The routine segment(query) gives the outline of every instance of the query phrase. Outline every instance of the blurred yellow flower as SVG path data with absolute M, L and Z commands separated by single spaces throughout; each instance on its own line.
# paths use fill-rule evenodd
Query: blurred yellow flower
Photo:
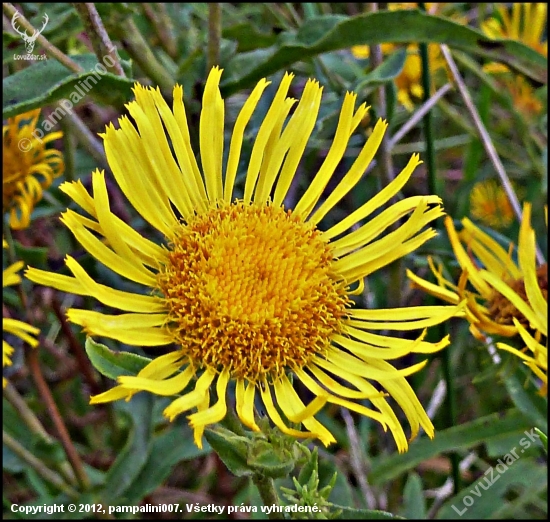
M 506 228 L 513 222 L 515 215 L 512 206 L 504 189 L 496 180 L 487 180 L 475 184 L 470 194 L 470 212 L 472 216 L 486 225 L 495 228 Z
M 497 4 L 498 17 L 493 16 L 481 24 L 482 31 L 491 38 L 498 39 L 511 39 L 519 41 L 547 57 L 547 41 L 543 39 L 544 33 L 547 23 L 547 5 L 543 3 L 512 3 L 511 12 L 508 7 L 503 4 Z M 523 76 L 512 73 L 506 65 L 499 63 L 492 62 L 484 66 L 484 70 L 490 73 L 497 74 L 499 83 L 510 92 L 516 109 L 522 114 L 529 116 L 539 115 L 544 105 L 535 95 L 534 89 Z
M 421 59 L 417 44 L 411 44 L 407 46 L 407 56 L 402 71 L 395 79 L 397 90 L 397 100 L 409 111 L 413 111 L 415 103 L 423 99 L 423 90 L 421 77 L 422 73 Z M 436 71 L 444 66 L 444 61 L 440 53 L 438 45 L 430 44 L 428 47 L 430 66 L 432 72 Z M 367 58 L 369 55 L 369 46 L 354 46 L 351 50 L 352 54 L 357 58 Z M 384 56 L 387 56 L 396 50 L 401 46 L 394 44 L 382 44 L 381 49 Z
M 445 224 L 456 258 L 462 269 L 461 277 L 456 285 L 442 276 L 442 267 L 436 268 L 430 257 L 429 263 L 438 284 L 425 280 L 408 271 L 407 275 L 411 279 L 413 286 L 452 304 L 467 300 L 466 317 L 470 323 L 470 331 L 478 339 L 485 340 L 485 334 L 509 337 L 519 337 L 533 354 L 530 358 L 507 344 L 497 343 L 498 347 L 520 355 L 546 385 L 546 376 L 540 374 L 547 371 L 547 347 L 540 342 L 543 336 L 547 344 L 547 292 L 548 268 L 546 263 L 537 268 L 536 261 L 535 233 L 531 226 L 531 204 L 525 203 L 519 236 L 518 255 L 518 265 L 511 259 L 512 243 L 508 252 L 487 234 L 479 229 L 467 218 L 462 220 L 463 230 L 457 234 L 450 216 L 445 219 Z M 474 290 L 467 288 L 469 282 Z
M 93 196 L 78 181 L 61 187 L 90 217 L 68 210 L 61 219 L 90 254 L 120 275 L 146 287 L 146 295 L 118 290 L 96 283 L 72 256 L 65 258 L 72 277 L 29 268 L 28 279 L 68 292 L 95 297 L 104 304 L 130 313 L 107 315 L 90 310 L 70 309 L 68 320 L 83 327 L 89 335 L 104 336 L 135 346 L 176 345 L 171 352 L 155 359 L 136 376 L 120 376 L 118 387 L 92 398 L 92 404 L 122 399 L 142 390 L 165 396 L 177 396 L 192 382 L 192 390 L 176 398 L 163 412 L 170 419 L 197 407 L 197 411 L 188 417 L 199 447 L 205 427 L 220 421 L 226 416 L 228 386 L 235 387 L 236 412 L 244 425 L 258 432 L 254 414 L 255 397 L 259 393 L 269 417 L 282 432 L 296 437 L 319 438 L 326 446 L 336 439 L 314 416 L 326 402 L 336 404 L 372 418 L 391 430 L 400 452 L 407 448 L 407 438 L 382 388 L 399 403 L 412 427 L 413 438 L 422 426 L 431 438 L 435 430 L 405 377 L 422 368 L 426 361 L 398 370 L 387 361 L 412 353 L 432 353 L 448 345 L 448 338 L 434 344 L 424 341 L 425 331 L 412 340 L 368 332 L 373 331 L 425 329 L 454 315 L 460 307 L 452 306 L 371 310 L 353 309 L 350 294 L 361 292 L 364 277 L 413 251 L 436 234 L 426 225 L 443 214 L 439 196 L 408 197 L 353 229 L 392 198 L 404 185 L 420 162 L 417 154 L 388 187 L 325 232 L 317 227 L 324 217 L 359 181 L 380 145 L 387 123 L 380 120 L 348 172 L 321 204 L 322 196 L 345 152 L 350 137 L 368 111 L 364 103 L 355 110 L 356 94 L 345 94 L 334 141 L 322 165 L 292 211 L 284 208 L 284 201 L 316 121 L 323 92 L 317 81 L 309 80 L 299 101 L 287 96 L 293 74 L 285 74 L 255 138 L 242 194 L 234 188 L 246 127 L 269 81 L 262 79 L 253 90 L 236 119 L 223 176 L 224 103 L 218 88 L 222 70 L 215 66 L 210 73 L 204 89 L 199 135 L 202 174 L 191 146 L 181 86 L 174 87 L 172 110 L 157 90 L 135 85 L 136 100 L 126 106 L 135 124 L 127 116 L 120 117 L 118 130 L 111 124 L 103 136 L 107 158 L 119 186 L 142 217 L 166 237 L 162 246 L 145 238 L 111 212 L 103 173 L 95 171 L 92 178 Z M 316 397 L 306 406 L 292 385 L 291 374 Z M 405 216 L 409 216 L 405 223 L 385 233 Z M 368 398 L 375 410 L 357 402 Z M 276 406 L 287 419 L 298 427 L 289 427 Z M 211 391 L 215 388 L 216 401 L 211 404 Z
M 497 3 L 496 8 L 499 18 L 493 16 L 481 24 L 481 28 L 484 33 L 491 38 L 498 39 L 508 39 L 517 40 L 530 47 L 546 57 L 547 55 L 547 41 L 543 39 L 544 32 L 547 22 L 547 4 L 543 3 L 512 3 L 511 13 L 506 5 Z M 507 70 L 506 66 L 499 64 L 495 64 L 492 69 L 494 73 L 496 69 Z
M 422 85 L 422 69 L 419 49 L 417 44 L 412 43 L 407 46 L 407 56 L 401 73 L 396 77 L 395 81 L 397 89 L 397 100 L 409 111 L 413 111 L 415 103 L 422 100 L 424 93 Z M 428 57 L 432 74 L 445 66 L 445 62 L 440 52 L 438 44 L 428 44 Z M 352 54 L 359 59 L 364 59 L 369 57 L 369 45 L 358 45 L 351 48 Z M 388 3 L 388 10 L 392 11 L 414 9 L 419 5 L 415 3 Z M 383 56 L 387 56 L 399 49 L 401 45 L 390 43 L 385 43 L 380 45 Z M 442 7 L 449 4 L 441 3 L 427 3 L 426 8 L 429 14 L 441 14 Z
M 14 335 L 26 342 L 33 348 L 37 346 L 38 342 L 33 335 L 39 334 L 39 329 L 21 321 L 15 319 L 3 317 L 3 332 Z M 24 264 L 21 260 L 3 270 L 3 288 L 21 283 L 21 277 L 17 272 L 23 268 Z M 12 362 L 11 359 L 14 349 L 7 341 L 3 340 L 3 367 L 11 366 Z M 8 248 L 7 242 L 3 239 L 3 248 Z M 3 376 L 3 388 L 8 383 Z
M 64 165 L 62 153 L 54 149 L 46 149 L 46 144 L 62 137 L 62 132 L 54 132 L 39 138 L 35 132 L 41 109 L 37 109 L 8 119 L 7 124 L 3 126 L 3 210 L 10 213 L 10 227 L 14 229 L 23 229 L 29 226 L 31 215 L 35 205 L 42 197 L 43 190 L 47 189 L 55 178 L 61 175 L 64 170 Z

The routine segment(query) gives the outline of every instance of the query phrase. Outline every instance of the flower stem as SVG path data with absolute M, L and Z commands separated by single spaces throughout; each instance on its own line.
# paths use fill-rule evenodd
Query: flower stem
M 4 396 L 17 412 L 27 427 L 45 441 L 50 444 L 54 443 L 55 439 L 50 436 L 40 422 L 34 413 L 29 407 L 22 396 L 18 393 L 16 389 L 9 381 L 3 391 Z M 63 475 L 66 481 L 74 485 L 76 480 L 71 468 L 68 462 L 65 460 L 58 464 L 59 470 Z
M 67 429 L 60 414 L 51 392 L 43 376 L 38 358 L 38 350 L 30 350 L 28 353 L 28 361 L 29 369 L 37 387 L 39 395 L 42 399 L 58 433 L 59 438 L 62 444 L 80 485 L 84 491 L 88 490 L 91 485 L 84 469 L 82 461 L 70 437 Z
M 435 158 L 435 141 L 433 129 L 433 117 L 431 109 L 425 115 L 423 119 L 424 129 L 424 139 L 426 146 L 426 158 L 428 185 L 428 190 L 429 194 L 439 194 L 437 179 L 437 172 Z M 449 349 L 444 349 L 441 354 L 441 358 L 444 378 L 447 390 L 446 401 L 447 405 L 446 412 L 446 423 L 447 427 L 455 426 L 457 418 L 456 411 L 456 400 L 454 386 L 451 369 L 451 353 Z M 425 103 L 429 100 L 431 92 L 429 51 L 427 43 L 419 44 L 422 69 L 423 102 Z M 454 493 L 456 496 L 460 489 L 460 470 L 459 466 L 460 462 L 459 455 L 454 451 L 450 456 L 452 469 Z M 439 325 L 436 329 L 438 336 L 443 336 L 446 329 L 444 325 Z M 426 12 L 426 5 L 423 3 L 419 3 L 419 8 Z
M 142 6 L 143 12 L 150 21 L 159 39 L 160 44 L 166 52 L 172 59 L 176 60 L 178 56 L 177 43 L 174 37 L 172 22 L 166 10 L 166 5 L 162 3 L 148 4 L 150 3 L 143 3 Z
M 111 40 L 104 26 L 94 3 L 72 3 L 78 13 L 84 24 L 86 33 L 89 37 L 93 48 L 99 62 L 104 64 L 108 71 L 122 77 L 126 77 L 119 60 L 116 49 Z M 106 55 L 110 57 L 113 64 L 111 67 L 105 60 Z
M 73 499 L 79 498 L 79 493 L 64 482 L 58 474 L 52 471 L 41 461 L 37 458 L 12 437 L 3 430 L 3 443 L 14 453 L 31 467 L 44 479 L 65 493 Z
M 273 479 L 259 474 L 255 474 L 251 477 L 259 492 L 265 507 L 266 506 L 280 506 L 280 501 L 276 491 Z M 273 510 L 268 515 L 268 519 L 279 519 L 279 514 Z
M 133 20 L 131 18 L 127 18 L 120 24 L 119 39 L 125 49 L 131 57 L 145 74 L 158 85 L 165 95 L 171 95 L 175 82 L 170 74 L 157 59 Z
M 426 148 L 426 154 L 428 189 L 429 194 L 439 194 L 437 180 L 437 173 L 435 161 L 434 135 L 433 130 L 433 117 L 431 109 L 423 116 L 424 137 Z M 430 97 L 431 88 L 430 75 L 430 68 L 428 48 L 428 44 L 423 43 L 419 44 L 422 67 L 422 77 L 423 99 L 424 103 L 428 101 Z M 425 10 L 425 5 L 422 3 L 418 4 L 422 10 Z
M 207 66 L 207 74 L 215 66 L 220 64 L 220 52 L 221 30 L 221 5 L 217 2 L 208 3 L 208 43 Z

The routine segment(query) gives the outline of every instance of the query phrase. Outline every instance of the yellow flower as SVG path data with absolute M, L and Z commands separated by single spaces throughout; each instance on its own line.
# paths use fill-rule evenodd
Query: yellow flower
M 489 180 L 475 183 L 470 195 L 470 207 L 471 215 L 485 224 L 491 227 L 498 228 L 504 228 L 509 226 L 514 220 L 514 212 L 506 192 L 498 182 L 494 180 Z
M 517 40 L 532 48 L 541 54 L 547 57 L 547 41 L 542 39 L 547 21 L 547 5 L 544 3 L 512 3 L 512 9 L 511 14 L 504 4 L 497 5 L 497 11 L 500 17 L 500 20 L 494 17 L 490 18 L 481 24 L 482 31 L 488 36 L 495 39 L 510 39 Z
M 162 246 L 144 237 L 111 212 L 103 172 L 95 171 L 92 177 L 93 196 L 78 181 L 61 187 L 90 217 L 68 210 L 61 219 L 91 255 L 115 272 L 146 288 L 145 295 L 118 290 L 96 283 L 72 257 L 65 258 L 72 277 L 29 268 L 27 275 L 30 280 L 68 292 L 96 297 L 102 303 L 129 313 L 110 315 L 72 308 L 67 314 L 70 321 L 83 327 L 88 334 L 108 337 L 130 345 L 153 346 L 176 344 L 172 352 L 154 359 L 136 376 L 121 376 L 117 387 L 92 398 L 92 404 L 122 399 L 142 390 L 166 396 L 178 395 L 192 382 L 192 389 L 174 400 L 163 413 L 170 419 L 197 407 L 189 417 L 199 447 L 205 427 L 222 420 L 226 416 L 228 386 L 235 391 L 237 415 L 250 430 L 260 430 L 254 418 L 254 400 L 259 393 L 268 416 L 282 432 L 298 437 L 319 438 L 325 445 L 335 441 L 332 435 L 314 416 L 328 401 L 373 418 L 392 431 L 400 451 L 407 449 L 407 438 L 384 393 L 368 381 L 377 381 L 403 409 L 415 436 L 421 426 L 433 437 L 433 426 L 405 377 L 425 366 L 426 361 L 398 371 L 388 361 L 410 353 L 432 353 L 448 345 L 448 338 L 434 344 L 423 341 L 425 331 L 412 340 L 376 334 L 369 331 L 424 329 L 456 314 L 457 307 L 422 307 L 387 310 L 351 309 L 350 293 L 361 292 L 363 278 L 414 250 L 437 233 L 426 225 L 443 214 L 438 196 L 409 197 L 381 212 L 351 232 L 347 232 L 377 210 L 402 188 L 420 161 L 416 154 L 396 179 L 379 194 L 325 232 L 317 227 L 324 217 L 360 180 L 381 142 L 387 123 L 381 120 L 341 182 L 319 203 L 332 176 L 343 157 L 349 138 L 367 112 L 365 104 L 355 109 L 356 94 L 346 93 L 334 141 L 323 163 L 292 211 L 283 204 L 316 121 L 321 102 L 322 89 L 314 79 L 307 82 L 299 102 L 287 96 L 293 74 L 285 74 L 253 142 L 243 193 L 234 189 L 246 127 L 269 81 L 262 79 L 252 91 L 237 117 L 224 170 L 224 104 L 218 87 L 222 71 L 215 66 L 207 79 L 202 103 L 199 138 L 202 168 L 198 165 L 191 144 L 180 85 L 174 88 L 172 110 L 156 89 L 134 86 L 135 100 L 126 106 L 135 123 L 121 116 L 118 130 L 111 124 L 103 136 L 107 160 L 120 187 L 139 214 L 165 237 Z M 293 388 L 290 373 L 315 395 L 306 406 Z M 407 221 L 381 238 L 382 233 L 408 214 Z M 368 398 L 374 408 L 359 403 Z M 210 391 L 215 388 L 215 400 L 211 402 Z
M 548 268 L 546 263 L 537 268 L 535 255 L 535 233 L 531 226 L 531 204 L 525 203 L 524 212 L 519 234 L 518 265 L 511 259 L 512 243 L 508 253 L 495 241 L 466 218 L 462 220 L 463 230 L 457 234 L 451 218 L 447 217 L 445 223 L 456 258 L 462 269 L 462 274 L 457 285 L 443 278 L 441 268 L 436 269 L 430 258 L 429 262 L 438 284 L 433 284 L 407 271 L 414 286 L 451 303 L 457 303 L 467 298 L 466 318 L 470 321 L 470 330 L 479 340 L 485 340 L 485 334 L 521 338 L 533 355 L 529 357 L 504 343 L 497 343 L 498 347 L 520 355 L 545 384 L 543 390 L 545 394 L 547 379 L 542 373 L 547 371 L 547 347 L 540 342 L 543 335 L 547 339 L 548 320 L 547 315 L 547 290 Z M 466 289 L 468 281 L 474 290 Z
M 42 197 L 43 190 L 47 189 L 55 178 L 62 174 L 64 170 L 64 164 L 61 151 L 46 148 L 46 144 L 62 137 L 62 132 L 54 132 L 40 138 L 37 131 L 36 127 L 40 112 L 40 108 L 8 119 L 7 124 L 3 126 L 3 204 L 4 212 L 10 212 L 10 226 L 14 229 L 23 229 L 29 226 L 32 211 L 35 205 Z
M 421 100 L 424 92 L 422 85 L 422 68 L 420 54 L 417 44 L 411 44 L 407 46 L 407 56 L 402 70 L 395 80 L 397 91 L 397 99 L 408 111 L 412 111 L 414 108 L 415 101 Z M 433 44 L 428 45 L 428 51 L 431 71 L 433 72 L 444 66 L 444 62 L 441 56 L 438 45 Z M 351 47 L 351 51 L 354 56 L 361 59 L 369 57 L 369 47 L 364 45 Z M 387 56 L 396 50 L 401 46 L 394 44 L 381 44 L 382 55 Z
M 39 329 L 21 321 L 15 319 L 3 317 L 3 331 L 18 337 L 34 348 L 38 345 L 38 341 L 31 335 L 39 334 Z M 21 260 L 7 267 L 3 272 L 3 288 L 21 283 L 21 277 L 17 272 L 23 268 L 24 264 Z M 3 367 L 12 365 L 11 357 L 14 351 L 14 349 L 7 341 L 3 340 Z M 3 239 L 3 248 L 7 248 L 7 242 Z M 8 383 L 3 376 L 3 388 Z
M 498 5 L 497 9 L 500 19 L 492 17 L 481 24 L 482 31 L 491 38 L 500 39 L 510 39 L 517 40 L 530 47 L 547 58 L 547 41 L 543 39 L 544 31 L 547 24 L 547 5 L 543 3 L 513 3 L 511 13 L 505 5 Z M 492 62 L 483 67 L 488 73 L 499 73 L 498 80 L 511 95 L 516 109 L 521 113 L 527 116 L 539 115 L 543 107 L 541 102 L 535 95 L 533 87 L 521 75 L 513 74 L 507 66 L 503 64 Z
M 415 102 L 422 100 L 424 93 L 422 85 L 422 67 L 419 49 L 417 44 L 412 43 L 407 46 L 407 56 L 402 70 L 395 80 L 397 91 L 397 100 L 409 111 L 413 111 Z M 431 43 L 428 47 L 428 57 L 432 74 L 445 66 L 445 62 L 439 50 L 439 46 Z M 351 52 L 356 58 L 364 59 L 369 57 L 369 45 L 359 45 L 351 47 Z M 391 11 L 395 11 L 403 9 L 414 9 L 419 6 L 414 3 L 390 3 L 387 8 Z M 390 43 L 385 43 L 380 45 L 383 56 L 386 56 L 394 52 L 402 46 Z M 439 14 L 444 3 L 426 3 L 427 10 L 431 14 Z

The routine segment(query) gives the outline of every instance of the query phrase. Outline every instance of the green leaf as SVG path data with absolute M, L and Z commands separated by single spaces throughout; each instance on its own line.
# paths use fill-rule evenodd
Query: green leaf
M 518 366 L 515 375 L 504 376 L 503 381 L 510 396 L 515 405 L 521 413 L 537 427 L 544 431 L 548 430 L 547 412 L 548 406 L 547 399 L 537 395 L 536 391 L 530 381 L 530 370 L 522 366 Z M 527 379 L 529 388 L 527 390 L 524 384 Z
M 441 508 L 437 515 L 437 519 L 474 519 L 481 520 L 495 518 L 501 518 L 495 516 L 506 501 L 506 493 L 513 486 L 516 491 L 516 499 L 519 492 L 527 493 L 536 485 L 537 488 L 547 484 L 547 474 L 546 465 L 538 464 L 531 459 L 525 458 L 508 465 L 504 464 L 504 460 L 489 469 L 480 479 L 466 487 L 456 496 L 447 501 Z M 466 497 L 470 498 L 464 503 Z
M 248 439 L 236 435 L 228 430 L 219 427 L 213 429 L 207 428 L 205 431 L 205 438 L 227 467 L 233 474 L 239 477 L 246 476 L 252 476 L 253 472 L 247 462 L 248 447 L 250 443 Z
M 540 429 L 536 428 L 534 428 L 536 433 L 539 435 L 542 445 L 547 455 L 548 451 L 548 444 L 547 439 L 548 441 L 547 435 L 543 433 Z
M 383 455 L 373 460 L 371 472 L 368 480 L 374 485 L 383 483 L 404 473 L 421 462 L 444 452 L 467 449 L 485 442 L 490 438 L 499 437 L 513 433 L 521 434 L 525 429 L 532 428 L 521 413 L 516 409 L 511 409 L 502 415 L 497 413 L 488 415 L 467 423 L 444 430 L 437 431 L 433 440 L 426 438 L 414 441 L 405 454 Z
M 376 520 L 403 519 L 403 517 L 386 512 L 378 510 L 356 509 L 332 504 L 331 508 L 335 510 L 341 510 L 341 513 L 334 519 L 353 520 Z
M 492 61 L 501 62 L 543 84 L 547 82 L 547 61 L 543 56 L 522 43 L 512 40 L 492 40 L 479 31 L 452 21 L 447 18 L 426 14 L 417 10 L 403 10 L 401 11 L 380 11 L 351 17 L 340 15 L 326 15 L 312 18 L 296 32 L 284 32 L 280 34 L 276 43 L 272 47 L 239 54 L 227 64 L 227 74 L 221 86 L 223 94 L 228 95 L 253 84 L 262 78 L 289 67 L 295 63 L 327 52 L 349 48 L 356 45 L 369 45 L 387 42 L 402 43 L 414 42 L 431 43 L 443 43 L 486 58 Z
M 48 247 L 28 247 L 24 246 L 17 242 L 14 242 L 15 251 L 17 258 L 25 262 L 25 264 L 38 268 L 42 268 L 43 269 L 47 268 Z
M 175 465 L 183 461 L 191 460 L 211 452 L 211 447 L 207 444 L 200 450 L 194 443 L 192 430 L 187 426 L 177 424 L 164 432 L 153 437 L 149 458 L 134 482 L 126 491 L 124 495 L 130 504 L 136 504 L 147 495 L 151 493 L 161 485 L 171 473 Z
M 255 49 L 267 47 L 274 44 L 277 38 L 277 35 L 260 32 L 255 24 L 248 22 L 242 22 L 230 27 L 223 28 L 222 35 L 223 38 L 234 40 L 238 43 L 238 52 L 247 52 Z
M 85 345 L 85 349 L 92 364 L 101 374 L 114 380 L 123 375 L 130 375 L 134 376 L 148 364 L 151 360 L 141 356 L 127 352 L 117 352 L 110 350 L 107 346 L 95 342 L 91 337 L 87 337 Z
M 403 497 L 403 514 L 406 519 L 427 519 L 427 513 L 426 502 L 423 491 L 422 481 L 419 475 L 414 472 L 410 472 L 404 488 Z
M 139 476 L 149 457 L 152 431 L 152 415 L 154 398 L 152 394 L 146 393 L 140 393 L 133 397 L 131 401 L 127 402 L 120 401 L 116 403 L 116 407 L 121 409 L 130 416 L 133 426 L 129 433 L 127 442 L 115 461 L 107 473 L 101 496 L 106 504 L 128 504 L 125 493 Z
M 401 73 L 407 56 L 407 50 L 403 48 L 393 53 L 386 59 L 375 69 L 371 72 L 365 75 L 361 81 L 352 90 L 355 92 L 359 93 L 364 89 L 368 87 L 375 87 L 391 81 Z
M 85 72 L 77 74 L 69 70 L 56 60 L 52 59 L 37 62 L 3 79 L 3 117 L 7 118 L 64 99 L 67 103 L 69 110 L 88 94 L 98 97 L 102 102 L 109 104 L 120 105 L 131 98 L 132 94 L 131 89 L 135 81 L 130 78 L 123 78 L 110 73 L 100 73 L 94 67 L 98 64 L 96 56 L 92 54 L 71 56 L 71 59 L 83 68 Z M 66 111 L 59 108 L 50 117 L 55 123 L 65 115 Z M 128 63 L 124 64 L 128 70 Z

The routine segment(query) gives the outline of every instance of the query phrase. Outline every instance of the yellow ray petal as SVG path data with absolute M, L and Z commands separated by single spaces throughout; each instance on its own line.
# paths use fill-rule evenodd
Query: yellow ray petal
M 125 389 L 147 391 L 163 396 L 170 396 L 181 392 L 188 385 L 195 373 L 194 367 L 188 366 L 184 371 L 173 377 L 166 379 L 150 379 L 137 376 L 121 376 L 117 379 L 121 387 Z
M 261 431 L 255 422 L 254 415 L 254 409 L 255 385 L 249 381 L 245 391 L 245 383 L 244 379 L 237 379 L 236 384 L 236 409 L 238 416 L 244 425 L 257 432 Z
M 218 377 L 216 384 L 217 402 L 213 405 L 203 411 L 193 414 L 189 416 L 190 426 L 194 429 L 198 427 L 216 423 L 222 420 L 225 416 L 227 412 L 227 404 L 226 397 L 227 385 L 230 378 L 230 373 L 229 368 L 224 368 Z
M 88 310 L 72 309 L 67 311 L 67 318 L 73 323 L 82 326 L 86 332 L 92 335 L 104 336 L 135 346 L 157 346 L 168 344 L 174 341 L 173 337 L 167 329 L 162 326 L 166 319 L 166 314 L 123 314 L 116 316 L 111 316 Z
M 273 128 L 276 126 L 279 119 L 279 115 L 290 108 L 285 99 L 291 82 L 294 76 L 293 74 L 285 73 L 276 94 L 258 131 L 251 154 L 245 183 L 244 198 L 244 203 L 250 203 L 263 160 L 268 160 L 268 158 L 264 158 L 265 149 Z
M 305 428 L 316 434 L 325 446 L 337 441 L 332 435 L 314 416 L 327 402 L 327 394 L 316 396 L 307 407 L 303 403 L 293 388 L 285 374 L 280 380 L 274 382 L 274 386 L 277 402 L 285 415 L 291 422 L 302 423 Z
M 266 87 L 271 83 L 264 78 L 258 82 L 250 95 L 245 102 L 236 120 L 231 139 L 229 156 L 227 163 L 224 192 L 224 200 L 229 203 L 232 199 L 232 195 L 239 162 L 241 149 L 244 136 L 245 129 Z
M 224 104 L 219 91 L 219 83 L 223 70 L 216 66 L 211 69 L 206 82 L 203 97 L 202 108 L 200 116 L 200 130 L 199 134 L 201 159 L 207 192 L 209 200 L 213 202 L 222 198 L 222 170 L 224 127 Z
M 204 372 L 198 380 L 193 391 L 180 397 L 172 402 L 164 411 L 163 413 L 171 422 L 178 415 L 192 408 L 204 403 L 204 399 L 212 382 L 217 375 L 215 371 L 207 367 Z
M 354 93 L 347 92 L 344 98 L 334 139 L 332 144 L 322 165 L 302 197 L 295 206 L 293 213 L 299 216 L 305 221 L 317 203 L 328 183 L 332 177 L 346 150 L 352 130 L 352 124 L 354 108 L 357 95 Z M 358 111 L 362 117 L 366 108 L 364 103 Z
M 375 126 L 371 135 L 348 172 L 317 211 L 308 220 L 314 224 L 318 224 L 323 218 L 357 183 L 363 175 L 368 167 L 379 147 L 388 124 L 381 119 L 379 119 Z
M 102 303 L 118 309 L 131 312 L 146 313 L 166 312 L 166 304 L 161 298 L 154 296 L 143 295 L 131 293 L 115 289 L 96 283 L 85 271 L 75 259 L 68 255 L 65 260 L 67 266 L 75 276 L 76 284 L 80 286 L 82 291 L 77 293 L 92 296 Z

